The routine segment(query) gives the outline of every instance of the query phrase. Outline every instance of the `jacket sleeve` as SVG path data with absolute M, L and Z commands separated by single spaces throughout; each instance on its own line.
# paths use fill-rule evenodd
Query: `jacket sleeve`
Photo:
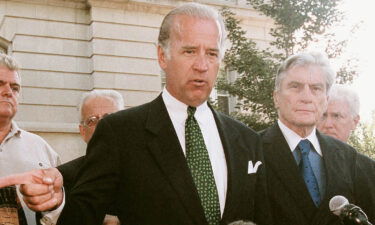
M 110 205 L 114 202 L 117 194 L 117 188 L 119 180 L 118 176 L 119 170 L 119 144 L 112 128 L 104 119 L 99 123 L 91 140 L 88 145 L 85 158 L 83 164 L 79 170 L 70 194 L 66 198 L 66 204 L 60 216 L 57 224 L 62 225 L 89 225 L 102 224 L 105 213 Z

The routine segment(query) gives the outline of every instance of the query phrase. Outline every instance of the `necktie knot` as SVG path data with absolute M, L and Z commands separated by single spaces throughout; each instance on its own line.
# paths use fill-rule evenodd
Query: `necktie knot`
M 219 199 L 211 163 L 207 149 L 204 140 L 202 132 L 197 121 L 194 117 L 194 113 L 196 112 L 196 107 L 189 106 L 187 109 L 188 118 L 186 119 L 185 126 L 186 160 L 196 187 L 198 195 L 200 199 L 205 215 L 208 225 L 218 225 L 220 221 L 221 216 Z
M 188 117 L 190 117 L 194 116 L 194 115 L 196 111 L 196 107 L 188 106 L 187 111 Z
M 308 155 L 311 149 L 310 145 L 310 141 L 306 139 L 305 140 L 301 140 L 298 145 L 300 150 L 303 156 L 304 155 Z
M 304 180 L 307 188 L 313 201 L 316 206 L 319 206 L 321 201 L 320 197 L 320 193 L 318 185 L 318 182 L 313 170 L 311 163 L 308 156 L 311 149 L 310 141 L 306 139 L 305 140 L 301 140 L 298 145 L 302 155 L 301 154 L 302 157 L 300 166 L 303 177 Z

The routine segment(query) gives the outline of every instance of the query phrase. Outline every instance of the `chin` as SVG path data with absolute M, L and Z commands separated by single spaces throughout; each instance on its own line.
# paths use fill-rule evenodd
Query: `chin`
M 316 125 L 315 120 L 311 121 L 313 120 L 300 119 L 302 120 L 297 120 L 296 123 L 297 124 L 300 126 L 305 127 L 314 126 Z

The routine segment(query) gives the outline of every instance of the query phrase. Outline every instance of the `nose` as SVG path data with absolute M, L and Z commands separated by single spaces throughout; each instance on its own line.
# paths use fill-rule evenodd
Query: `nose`
M 306 103 L 310 103 L 312 100 L 312 93 L 308 85 L 305 85 L 301 92 L 301 100 Z
M 326 118 L 322 121 L 323 125 L 323 127 L 322 125 L 323 129 L 327 129 L 327 130 L 331 128 L 333 128 L 334 121 L 333 121 L 332 117 L 328 115 L 329 116 L 325 117 Z
M 193 68 L 197 71 L 203 73 L 201 72 L 206 72 L 208 69 L 208 59 L 206 55 L 202 53 L 200 54 L 198 54 L 194 62 Z
M 12 97 L 13 94 L 12 89 L 9 84 L 5 84 L 7 85 L 3 85 L 1 88 L 1 95 L 7 97 Z

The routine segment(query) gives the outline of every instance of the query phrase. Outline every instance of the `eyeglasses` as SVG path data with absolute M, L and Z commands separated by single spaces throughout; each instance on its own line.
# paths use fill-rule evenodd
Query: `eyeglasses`
M 83 121 L 81 121 L 81 123 L 83 126 L 90 127 L 95 127 L 101 119 L 102 119 L 110 114 L 111 113 L 105 113 L 107 114 L 92 116 Z
M 346 118 L 346 116 L 345 116 L 340 113 L 332 113 L 328 115 L 326 114 L 328 113 L 324 113 L 321 119 L 321 121 L 326 121 L 327 119 L 328 118 L 329 118 L 334 121 L 336 121 L 336 122 Z

